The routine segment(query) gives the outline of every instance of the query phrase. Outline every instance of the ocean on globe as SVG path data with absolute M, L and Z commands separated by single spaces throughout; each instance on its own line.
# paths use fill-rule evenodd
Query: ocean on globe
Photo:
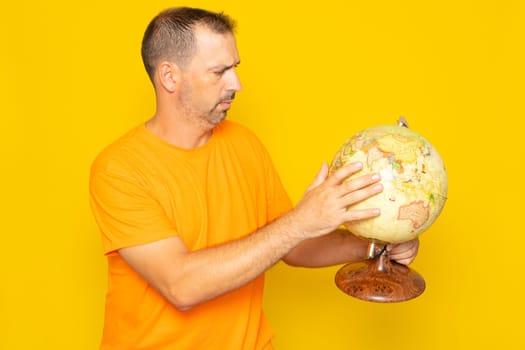
M 354 135 L 347 140 L 336 154 L 330 166 L 330 173 L 349 163 L 361 161 L 364 169 L 352 177 L 360 176 L 370 173 L 380 173 L 384 191 L 359 203 L 352 205 L 351 209 L 378 208 L 382 211 L 378 217 L 346 223 L 345 227 L 351 232 L 361 237 L 386 243 L 400 243 L 414 238 L 429 228 L 441 213 L 447 197 L 448 181 L 444 163 L 435 148 L 423 137 L 407 127 L 395 125 L 382 125 L 366 129 Z

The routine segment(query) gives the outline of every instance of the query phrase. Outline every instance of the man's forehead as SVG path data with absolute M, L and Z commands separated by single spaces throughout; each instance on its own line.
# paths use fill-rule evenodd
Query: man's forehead
M 223 41 L 231 41 L 235 42 L 235 38 L 233 32 L 228 32 L 220 33 L 213 30 L 203 25 L 195 25 L 194 29 L 194 33 L 197 45 L 211 45 L 219 43 Z
M 196 50 L 194 59 L 202 55 L 202 58 L 209 62 L 216 62 L 213 64 L 234 65 L 239 62 L 239 55 L 237 49 L 234 35 L 230 32 L 220 33 L 215 32 L 201 25 L 195 27 Z

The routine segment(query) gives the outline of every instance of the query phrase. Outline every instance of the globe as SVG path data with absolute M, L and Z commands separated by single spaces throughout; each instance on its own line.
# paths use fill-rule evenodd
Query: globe
M 353 206 L 352 209 L 371 208 L 378 208 L 382 211 L 379 216 L 369 219 L 346 223 L 346 228 L 354 234 L 368 239 L 385 243 L 398 243 L 411 240 L 429 228 L 441 213 L 447 197 L 448 183 L 447 174 L 442 159 L 434 147 L 423 137 L 411 129 L 401 125 L 380 125 L 363 130 L 353 135 L 344 143 L 335 156 L 330 166 L 331 173 L 348 163 L 359 161 L 363 164 L 363 170 L 352 177 L 373 173 L 380 173 L 384 191 Z
M 425 290 L 425 281 L 421 275 L 407 266 L 389 259 L 388 252 L 385 248 L 387 243 L 399 243 L 413 239 L 428 229 L 440 215 L 447 197 L 448 181 L 444 164 L 436 149 L 423 137 L 408 127 L 405 119 L 401 117 L 398 121 L 398 125 L 381 125 L 362 130 L 351 137 L 344 143 L 335 156 L 330 166 L 330 174 L 346 164 L 359 161 L 363 164 L 363 169 L 349 179 L 371 173 L 379 173 L 384 188 L 382 192 L 351 206 L 351 209 L 378 208 L 382 211 L 378 217 L 345 223 L 346 228 L 352 233 L 369 241 L 369 260 L 348 264 L 339 269 L 335 277 L 336 285 L 344 292 L 359 299 L 376 302 L 398 302 L 415 298 Z M 376 247 L 381 247 L 379 253 L 373 253 Z

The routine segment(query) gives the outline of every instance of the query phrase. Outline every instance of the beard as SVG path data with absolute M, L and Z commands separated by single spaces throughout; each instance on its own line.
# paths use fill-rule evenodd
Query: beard
M 201 108 L 207 104 L 205 99 L 194 99 L 197 97 L 192 88 L 189 84 L 183 84 L 183 87 L 179 102 L 183 107 L 187 117 L 201 123 L 206 124 L 206 128 L 215 126 L 225 119 L 230 106 L 229 104 L 235 99 L 235 91 L 229 91 L 219 98 L 219 100 L 213 104 L 212 108 L 206 109 Z M 223 106 L 222 104 L 226 103 L 229 105 Z
M 207 118 L 206 118 L 211 125 L 216 125 L 225 119 L 230 106 L 221 109 L 221 104 L 226 102 L 230 103 L 234 100 L 235 96 L 235 92 L 228 92 L 222 97 L 220 99 L 209 112 Z
M 182 83 L 182 93 L 179 97 L 179 103 L 183 108 L 188 119 L 192 119 L 197 122 L 203 125 L 204 128 L 214 127 L 225 119 L 231 103 L 235 98 L 235 91 L 228 91 L 223 95 L 213 104 L 211 108 L 206 109 L 207 102 L 206 96 L 199 96 L 195 92 L 192 85 L 185 82 Z

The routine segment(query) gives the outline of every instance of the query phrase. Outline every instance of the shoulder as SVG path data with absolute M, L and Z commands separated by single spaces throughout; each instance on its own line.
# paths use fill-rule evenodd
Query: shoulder
M 92 174 L 98 172 L 113 172 L 123 168 L 128 164 L 133 162 L 133 158 L 138 154 L 138 150 L 144 147 L 140 137 L 142 127 L 138 126 L 130 130 L 99 152 L 93 161 L 91 169 Z

